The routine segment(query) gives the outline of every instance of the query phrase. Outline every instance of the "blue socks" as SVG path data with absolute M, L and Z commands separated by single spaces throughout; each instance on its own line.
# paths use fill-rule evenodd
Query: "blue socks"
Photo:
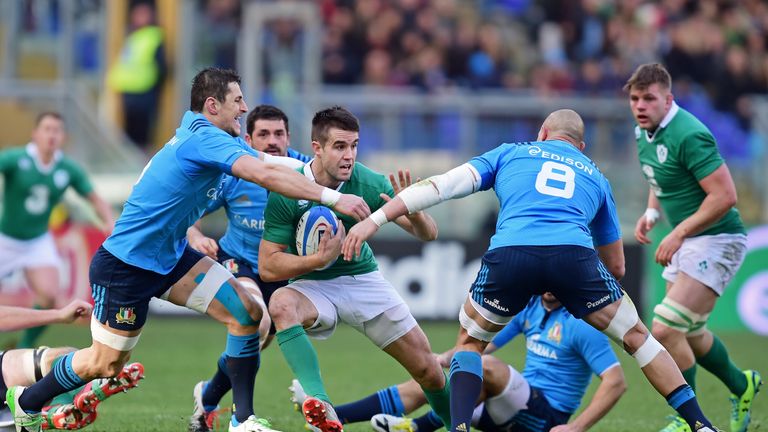
M 19 405 L 27 412 L 31 413 L 40 411 L 47 401 L 58 395 L 77 388 L 86 384 L 74 371 L 72 367 L 72 359 L 75 352 L 71 352 L 61 357 L 55 364 L 51 372 L 44 376 L 43 379 L 26 389 L 19 398 Z
M 431 432 L 436 431 L 444 427 L 444 425 L 440 417 L 432 409 L 428 413 L 418 418 L 414 419 L 414 422 L 419 432 Z
M 204 409 L 208 412 L 214 411 L 222 398 L 232 387 L 226 364 L 227 360 L 227 355 L 223 352 L 217 363 L 217 371 L 213 376 L 206 384 L 203 390 L 202 399 Z
M 666 398 L 669 405 L 678 412 L 681 417 L 687 422 L 693 431 L 702 426 L 706 426 L 715 429 L 704 415 L 699 406 L 693 390 L 687 383 L 679 387 L 670 393 Z
M 370 420 L 376 414 L 383 413 L 398 416 L 404 415 L 404 408 L 397 386 L 391 386 L 357 401 L 335 407 L 336 412 L 342 423 L 346 424 Z
M 226 360 L 225 370 L 230 379 L 233 395 L 233 425 L 245 421 L 253 412 L 253 394 L 255 378 L 260 365 L 259 338 L 259 332 L 250 335 L 238 336 L 228 334 L 225 352 Z
M 450 367 L 450 392 L 451 432 L 465 432 L 470 430 L 471 421 L 476 402 L 480 394 L 482 387 L 483 374 L 481 354 L 470 351 L 458 351 L 453 356 Z

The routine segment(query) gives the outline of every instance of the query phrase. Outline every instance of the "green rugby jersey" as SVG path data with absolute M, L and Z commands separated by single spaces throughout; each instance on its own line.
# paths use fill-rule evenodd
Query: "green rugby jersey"
M 290 199 L 272 191 L 269 196 L 265 214 L 265 225 L 262 239 L 289 246 L 286 252 L 297 255 L 295 233 L 298 222 L 302 215 L 309 209 L 320 204 L 311 201 Z M 354 166 L 350 180 L 343 183 L 337 191 L 346 194 L 351 194 L 359 196 L 365 200 L 372 212 L 383 206 L 386 202 L 378 195 L 383 192 L 393 198 L 394 191 L 387 177 L 373 171 L 357 161 Z M 377 270 L 378 266 L 370 246 L 365 242 L 362 247 L 360 257 L 349 262 L 340 257 L 330 268 L 320 271 L 316 271 L 296 277 L 295 279 L 326 280 L 342 276 L 348 276 L 364 274 Z M 337 213 L 347 231 L 357 222 L 348 216 Z M 313 174 L 308 164 L 298 170 L 314 181 Z
M 56 153 L 51 163 L 44 167 L 37 156 L 37 148 L 32 143 L 23 148 L 13 148 L 0 152 L 0 171 L 4 178 L 3 211 L 0 220 L 0 233 L 19 240 L 26 240 L 38 237 L 47 232 L 51 211 L 60 201 L 67 188 L 71 185 L 81 195 L 86 196 L 94 189 L 80 166 L 60 152 Z
M 638 147 L 639 159 L 643 173 L 660 202 L 665 214 L 674 227 L 697 211 L 706 196 L 705 191 L 700 187 L 699 181 L 711 174 L 724 163 L 714 138 L 708 128 L 690 113 L 673 103 L 671 108 L 657 129 L 653 137 L 649 138 L 647 131 L 636 126 L 635 133 Z M 724 233 L 746 233 L 738 211 L 734 206 L 722 218 L 697 235 L 712 235 Z

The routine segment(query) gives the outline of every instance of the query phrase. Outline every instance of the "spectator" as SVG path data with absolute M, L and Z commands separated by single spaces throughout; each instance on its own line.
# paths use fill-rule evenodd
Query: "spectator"
M 153 128 L 158 110 L 160 91 L 166 70 L 164 54 L 162 29 L 156 25 L 154 6 L 148 3 L 143 2 L 134 4 L 129 13 L 130 24 L 130 32 L 125 40 L 120 57 L 110 70 L 108 76 L 108 85 L 122 96 L 124 130 L 131 140 L 146 151 L 150 145 L 150 133 Z

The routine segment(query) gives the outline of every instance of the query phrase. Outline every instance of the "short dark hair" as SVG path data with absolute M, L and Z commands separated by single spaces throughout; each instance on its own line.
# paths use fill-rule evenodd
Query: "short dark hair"
M 663 65 L 659 63 L 648 63 L 639 66 L 625 84 L 623 88 L 624 91 L 631 91 L 633 87 L 637 89 L 646 89 L 653 84 L 657 84 L 666 89 L 671 89 L 672 83 L 671 77 L 669 73 Z
M 229 84 L 234 82 L 240 85 L 241 79 L 238 73 L 233 70 L 214 67 L 209 67 L 201 71 L 193 78 L 190 99 L 190 110 L 194 112 L 202 112 L 205 101 L 208 97 L 213 97 L 220 102 L 224 101 L 229 90 Z
M 53 111 L 44 111 L 39 113 L 36 117 L 35 122 L 35 128 L 37 128 L 44 119 L 50 117 L 62 122 L 63 124 L 64 120 L 63 117 L 59 112 Z
M 252 134 L 254 130 L 256 120 L 283 120 L 286 132 L 289 132 L 289 121 L 287 115 L 281 110 L 275 106 L 263 104 L 256 107 L 248 114 L 246 121 L 246 131 L 248 135 Z
M 359 132 L 359 121 L 350 111 L 340 106 L 334 106 L 320 111 L 315 114 L 312 120 L 311 140 L 324 144 L 328 137 L 328 130 L 333 127 L 346 131 L 350 131 Z

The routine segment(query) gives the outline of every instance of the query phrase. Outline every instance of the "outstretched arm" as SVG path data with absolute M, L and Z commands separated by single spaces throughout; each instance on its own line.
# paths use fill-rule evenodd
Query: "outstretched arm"
M 420 240 L 425 241 L 431 241 L 437 239 L 438 229 L 436 223 L 432 217 L 423 211 L 419 211 L 412 214 L 401 216 L 394 220 L 396 224 L 409 233 Z M 399 170 L 397 180 L 394 174 L 389 175 L 390 182 L 396 195 L 406 188 L 411 185 L 411 176 L 409 170 Z M 392 199 L 387 194 L 380 194 L 381 198 L 388 202 Z
M 87 196 L 88 201 L 90 202 L 103 224 L 103 230 L 108 236 L 113 231 L 115 222 L 113 213 L 110 205 L 99 195 L 95 192 L 91 191 Z
M 587 430 L 605 416 L 616 403 L 626 390 L 626 384 L 621 366 L 617 364 L 600 374 L 601 382 L 588 405 L 580 415 L 567 424 L 557 426 L 551 429 L 551 432 L 579 432 Z
M 343 246 L 342 251 L 345 260 L 350 260 L 359 255 L 363 243 L 377 232 L 380 226 L 401 216 L 415 213 L 428 208 L 446 200 L 464 197 L 480 190 L 481 182 L 480 174 L 471 164 L 466 163 L 445 173 L 427 178 L 412 185 L 403 190 L 394 198 L 366 219 L 353 227 L 348 234 Z
M 235 176 L 257 184 L 269 190 L 293 199 L 304 199 L 320 203 L 339 212 L 352 217 L 359 221 L 363 219 L 370 214 L 370 209 L 363 199 L 354 195 L 340 193 L 334 190 L 318 185 L 296 171 L 285 166 L 271 163 L 266 163 L 256 157 L 247 155 L 238 158 L 232 166 L 231 173 Z
M 5 306 L 0 306 L 0 331 L 12 331 L 55 323 L 70 323 L 79 317 L 88 316 L 92 310 L 92 306 L 87 302 L 80 300 L 74 300 L 66 306 L 60 309 L 38 310 L 19 307 Z

